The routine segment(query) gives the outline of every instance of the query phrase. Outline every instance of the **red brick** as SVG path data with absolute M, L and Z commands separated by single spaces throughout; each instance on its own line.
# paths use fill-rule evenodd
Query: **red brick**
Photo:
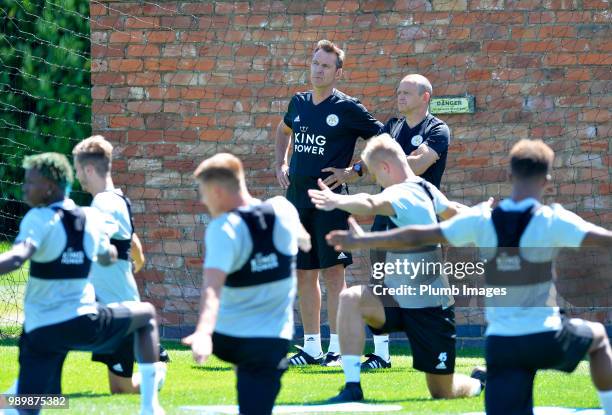
M 176 39 L 176 33 L 173 31 L 156 31 L 147 33 L 147 41 L 153 43 L 161 43 L 174 42 Z
M 90 6 L 90 16 L 102 16 L 107 14 L 108 10 L 108 8 L 103 4 L 95 4 L 91 3 Z
M 522 42 L 520 46 L 521 51 L 528 53 L 539 52 L 548 52 L 552 51 L 557 50 L 556 42 L 553 40 L 544 40 L 540 41 L 536 41 Z
M 92 104 L 92 112 L 95 114 L 118 114 L 123 111 L 123 107 L 120 103 L 112 102 L 98 102 L 94 101 Z
M 141 31 L 123 31 L 119 32 L 112 32 L 110 35 L 110 43 L 143 43 L 145 39 L 145 34 Z
M 544 64 L 552 66 L 562 66 L 575 65 L 577 62 L 577 58 L 575 54 L 565 53 L 552 53 L 546 55 L 544 59 Z
M 324 9 L 326 13 L 348 13 L 357 11 L 359 8 L 359 2 L 355 0 L 328 0 L 325 4 L 325 9 Z
M 157 142 L 162 141 L 163 133 L 161 130 L 129 130 L 128 133 L 128 142 Z
M 192 130 L 178 130 L 174 131 L 172 130 L 168 130 L 164 132 L 164 138 L 166 141 L 179 142 L 192 142 L 197 139 L 198 135 L 196 131 Z
M 148 29 L 159 28 L 159 22 L 160 24 L 159 18 L 155 17 L 145 17 L 142 16 L 138 17 L 128 17 L 125 22 L 125 28 L 130 29 L 139 29 L 137 28 Z
M 202 141 L 226 141 L 231 139 L 233 135 L 233 130 L 229 129 L 215 130 L 217 129 L 202 129 L 199 134 L 199 139 Z
M 120 72 L 130 72 L 141 71 L 143 68 L 143 61 L 139 59 L 111 59 L 110 62 L 110 70 Z
M 553 26 L 541 26 L 539 29 L 539 38 L 555 38 L 566 37 L 575 38 L 577 33 L 575 27 L 566 25 L 559 26 L 558 24 Z
M 519 46 L 519 43 L 514 41 L 504 41 L 500 40 L 498 41 L 493 41 L 485 42 L 483 46 L 483 50 L 490 53 L 493 52 L 509 52 L 517 50 Z
M 178 63 L 177 59 L 171 58 L 164 58 L 162 59 L 146 59 L 144 63 L 145 65 L 145 70 L 150 71 L 174 71 L 178 69 Z
M 405 11 L 409 12 L 420 11 L 431 11 L 431 4 L 429 1 L 421 0 L 396 0 L 392 10 L 397 11 Z
M 559 23 L 592 23 L 592 17 L 591 12 L 578 12 L 573 11 L 569 12 L 556 12 L 556 21 Z
M 214 117 L 206 116 L 193 116 L 189 117 L 185 117 L 184 124 L 185 128 L 206 127 L 210 127 L 215 126 L 216 122 Z
M 115 15 L 116 16 L 109 16 L 93 17 L 90 21 L 90 31 L 101 30 L 120 30 L 124 29 L 123 21 L 119 16 Z
M 127 56 L 133 57 L 136 56 L 141 56 L 145 57 L 150 56 L 160 56 L 160 49 L 158 45 L 146 44 L 148 45 L 129 45 L 127 49 Z
M 180 41 L 188 43 L 191 42 L 196 43 L 194 42 L 200 43 L 216 39 L 216 33 L 212 31 L 208 30 L 202 31 L 192 31 L 182 32 L 180 35 Z
M 91 76 L 93 86 L 94 85 L 122 85 L 125 81 L 125 75 L 118 73 L 93 73 Z
M 594 54 L 590 53 L 588 54 L 584 54 L 578 55 L 578 63 L 585 65 L 612 65 L 612 54 Z
M 91 54 L 92 58 L 113 57 L 124 57 L 124 49 L 123 45 L 103 46 L 96 44 L 91 44 Z
M 161 81 L 160 73 L 148 72 L 137 73 L 131 73 L 127 74 L 127 85 L 138 86 L 155 85 L 159 85 Z
M 198 27 L 198 23 L 195 19 L 190 16 L 165 16 L 161 18 L 161 26 L 165 29 L 169 29 L 173 30 L 178 29 L 187 29 L 191 28 L 193 29 Z
M 210 3 L 183 3 L 181 6 L 181 12 L 196 15 L 212 15 L 214 8 L 214 4 Z
M 231 14 L 236 13 L 241 14 L 248 13 L 250 9 L 248 2 L 220 2 L 215 4 L 215 13 L 220 14 Z
M 235 16 L 233 20 L 234 24 L 239 27 L 241 26 L 252 27 L 263 27 L 267 26 L 268 22 L 268 16 L 260 16 L 254 15 L 256 16 Z
M 178 3 L 174 2 L 164 2 L 158 4 L 148 3 L 143 5 L 142 13 L 147 16 L 173 15 L 178 13 Z
M 591 183 L 571 183 L 567 184 L 561 184 L 559 187 L 559 194 L 566 194 L 574 196 L 581 195 L 592 195 L 594 188 Z
M 156 113 L 161 112 L 162 106 L 162 101 L 145 101 L 141 102 L 137 101 L 129 101 L 127 107 L 128 111 L 135 113 Z
M 583 110 L 580 116 L 581 121 L 588 122 L 610 122 L 612 119 L 609 109 L 602 108 L 600 109 L 595 109 Z
M 166 99 L 170 100 L 173 99 L 177 99 L 181 97 L 181 90 L 177 88 L 172 88 L 174 87 L 166 88 L 152 87 L 146 89 L 147 95 L 150 99 Z
M 129 116 L 110 116 L 109 119 L 109 124 L 111 128 L 120 128 L 124 127 L 133 128 L 144 128 L 144 121 L 141 117 Z

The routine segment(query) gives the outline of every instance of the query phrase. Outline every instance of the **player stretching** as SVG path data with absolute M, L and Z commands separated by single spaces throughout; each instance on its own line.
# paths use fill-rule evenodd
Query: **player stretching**
M 445 122 L 428 113 L 429 103 L 433 91 L 432 86 L 428 79 L 418 74 L 410 74 L 402 78 L 397 89 L 397 109 L 402 116 L 398 119 L 394 117 L 388 120 L 379 134 L 387 133 L 400 144 L 404 153 L 413 172 L 439 189 L 442 177 L 445 169 L 451 132 Z M 382 334 L 373 336 L 374 344 L 374 352 L 365 356 L 369 359 L 362 363 L 362 370 L 391 368 L 391 363 L 389 349 L 389 335 Z M 386 216 L 376 215 L 371 230 L 379 231 L 396 228 L 395 224 Z M 370 250 L 370 264 L 385 263 L 385 250 Z
M 339 293 L 346 287 L 344 268 L 353 262 L 350 252 L 336 252 L 325 243 L 325 235 L 330 231 L 346 224 L 347 213 L 339 210 L 323 212 L 313 208 L 307 193 L 308 189 L 318 188 L 317 179 L 322 178 L 329 187 L 339 193 L 346 190 L 345 181 L 359 174 L 349 166 L 353 156 L 356 140 L 360 137 L 367 139 L 376 134 L 382 126 L 357 100 L 335 89 L 336 83 L 342 75 L 344 52 L 330 41 L 323 40 L 317 43 L 312 59 L 310 76 L 312 91 L 298 93 L 292 97 L 287 112 L 277 128 L 275 159 L 277 179 L 282 187 L 287 189 L 287 197 L 298 210 L 301 222 L 313 238 L 313 248 L 309 253 L 299 252 L 297 260 L 300 313 L 304 329 L 304 346 L 289 360 L 292 365 L 320 364 L 327 365 L 339 365 L 339 346 L 336 331 L 336 319 Z M 330 332 L 330 344 L 326 355 L 322 353 L 320 329 L 321 295 L 319 281 L 319 271 L 325 282 L 327 293 L 327 307 Z M 287 165 L 288 149 L 293 141 L 291 164 Z
M 301 225 L 296 210 L 285 198 L 278 196 L 263 202 L 251 196 L 246 187 L 242 163 L 233 154 L 221 153 L 203 161 L 194 173 L 198 183 L 202 203 L 206 205 L 213 219 L 206 229 L 204 271 L 199 320 L 195 332 L 182 341 L 192 346 L 194 360 L 203 364 L 211 354 L 236 365 L 239 412 L 245 415 L 271 415 L 274 402 L 281 386 L 280 379 L 287 367 L 286 356 L 293 333 L 293 305 L 296 291 L 295 260 L 298 248 L 310 250 L 310 238 Z
M 352 232 L 340 231 L 331 233 L 328 237 L 329 243 L 340 249 L 352 249 L 370 247 L 400 248 L 426 246 L 439 243 L 446 243 L 456 246 L 475 246 L 481 248 L 481 255 L 488 261 L 485 270 L 486 281 L 489 286 L 506 286 L 511 300 L 504 300 L 501 296 L 488 299 L 486 313 L 488 324 L 486 335 L 487 389 L 485 400 L 487 415 L 532 414 L 533 402 L 533 383 L 536 372 L 541 369 L 555 369 L 571 373 L 585 355 L 589 354 L 591 375 L 605 413 L 612 414 L 612 350 L 603 324 L 577 319 L 564 319 L 550 294 L 553 283 L 553 263 L 557 249 L 550 248 L 595 246 L 612 247 L 612 232 L 585 221 L 559 204 L 543 205 L 539 202 L 549 181 L 554 157 L 554 151 L 540 140 L 521 140 L 510 151 L 512 190 L 510 198 L 504 200 L 492 212 L 487 205 L 476 206 L 440 224 L 410 227 L 383 232 L 363 234 L 358 225 L 351 219 Z
M 154 307 L 148 303 L 129 303 L 112 307 L 96 304 L 94 290 L 88 278 L 92 262 L 107 265 L 116 259 L 117 253 L 104 232 L 104 225 L 97 210 L 78 207 L 67 195 L 73 176 L 72 169 L 65 156 L 53 152 L 24 158 L 25 178 L 23 187 L 24 199 L 32 208 L 21 221 L 19 233 L 11 250 L 0 256 L 0 275 L 17 269 L 30 259 L 30 272 L 24 300 L 24 326 L 19 345 L 19 376 L 16 389 L 17 394 L 61 394 L 61 373 L 65 357 L 70 350 L 92 351 L 98 353 L 112 352 L 127 335 L 135 334 L 135 349 L 141 375 L 141 414 L 164 414 L 157 400 L 158 332 Z M 20 410 L 20 413 L 37 414 L 38 410 Z
M 111 175 L 113 145 L 98 134 L 82 141 L 73 148 L 74 163 L 78 179 L 83 189 L 94 196 L 91 206 L 106 214 L 113 229 L 110 241 L 117 248 L 118 260 L 107 268 L 93 262 L 91 269 L 91 281 L 94 287 L 97 300 L 103 304 L 120 303 L 126 301 L 141 301 L 132 271 L 132 265 L 130 259 L 134 259 L 135 267 L 134 271 L 138 272 L 144 264 L 144 257 L 140 241 L 134 230 L 130 202 L 120 189 L 114 187 Z M 137 374 L 133 374 L 134 358 L 133 338 L 127 336 L 124 341 L 113 354 L 94 354 L 91 359 L 107 364 L 109 384 L 111 393 L 137 393 L 139 389 L 139 380 Z M 168 361 L 168 354 L 160 347 L 160 361 Z M 159 364 L 163 374 L 160 385 L 164 382 L 165 365 Z
M 425 372 L 428 387 L 432 397 L 446 399 L 479 395 L 482 389 L 480 381 L 464 375 L 454 373 L 456 333 L 454 319 L 453 297 L 436 295 L 380 297 L 374 294 L 371 287 L 360 285 L 345 290 L 341 293 L 338 320 L 338 325 L 346 385 L 343 391 L 329 402 L 362 401 L 363 394 L 360 384 L 360 358 L 364 345 L 364 319 L 374 334 L 404 331 L 408 337 L 413 355 L 413 368 Z M 428 182 L 416 176 L 409 166 L 401 146 L 386 133 L 369 140 L 361 158 L 385 190 L 378 194 L 339 195 L 332 192 L 320 181 L 321 190 L 309 190 L 313 204 L 320 209 L 327 210 L 336 208 L 358 215 L 382 215 L 391 219 L 398 226 L 435 224 L 437 215 L 444 219 L 454 216 L 463 206 L 447 199 L 441 192 Z M 396 288 L 426 284 L 436 288 L 448 287 L 446 275 L 421 273 L 416 275 L 402 275 L 400 271 L 385 275 L 384 287 Z M 442 259 L 441 247 L 435 243 L 425 249 L 401 252 L 387 251 L 387 263 L 406 262 L 440 263 Z

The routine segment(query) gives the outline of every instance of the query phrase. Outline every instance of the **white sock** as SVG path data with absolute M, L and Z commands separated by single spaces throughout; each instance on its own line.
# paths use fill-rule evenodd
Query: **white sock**
M 599 398 L 604 412 L 604 415 L 612 415 L 612 390 L 607 390 L 609 391 L 598 391 Z
M 474 383 L 474 385 L 469 395 L 470 397 L 474 397 L 479 396 L 482 391 L 482 384 L 476 379 L 472 379 L 477 381 L 472 383 Z
M 304 334 L 304 345 L 303 350 L 311 356 L 315 358 L 319 357 L 322 353 L 321 338 L 320 333 L 318 334 Z
M 373 335 L 374 345 L 375 349 L 374 354 L 380 357 L 385 361 L 389 361 L 390 357 L 389 352 L 389 335 Z
M 356 355 L 342 355 L 342 365 L 345 376 L 345 380 L 347 383 L 352 382 L 360 382 L 361 357 Z
M 140 388 L 141 400 L 141 414 L 153 414 L 159 411 L 160 406 L 158 400 L 158 393 L 157 384 L 158 380 L 156 364 L 154 363 L 139 363 L 138 365 L 141 378 Z
M 330 333 L 330 341 L 328 349 L 328 352 L 331 353 L 339 354 L 340 352 L 339 339 L 337 334 Z

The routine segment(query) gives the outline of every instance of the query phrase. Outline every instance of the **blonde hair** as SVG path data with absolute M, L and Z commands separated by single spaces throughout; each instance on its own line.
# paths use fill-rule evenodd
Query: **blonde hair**
M 389 134 L 385 133 L 369 139 L 366 146 L 362 152 L 361 157 L 369 168 L 373 168 L 373 163 L 377 163 L 382 160 L 397 160 L 400 162 L 406 162 L 406 157 L 402 148 Z
M 72 153 L 76 162 L 82 165 L 91 164 L 100 176 L 104 176 L 110 172 L 112 161 L 112 154 L 113 148 L 112 144 L 100 135 L 94 135 L 78 143 L 74 148 Z
M 345 52 L 341 49 L 334 43 L 328 40 L 324 39 L 318 42 L 315 48 L 313 54 L 320 50 L 330 53 L 336 54 L 337 58 L 336 64 L 336 68 L 342 68 L 345 56 Z
M 527 179 L 537 177 L 545 176 L 551 172 L 554 159 L 554 151 L 540 139 L 534 140 L 522 139 L 512 147 L 510 154 L 510 159 L 511 171 L 514 176 L 520 179 Z
M 235 156 L 229 153 L 219 153 L 201 162 L 194 172 L 194 178 L 204 183 L 215 182 L 224 186 L 233 191 L 239 191 L 245 182 L 243 166 L 241 161 Z

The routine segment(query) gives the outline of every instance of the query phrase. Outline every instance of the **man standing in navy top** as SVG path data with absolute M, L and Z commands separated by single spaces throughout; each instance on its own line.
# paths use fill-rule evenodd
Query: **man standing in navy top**
M 450 132 L 446 123 L 428 112 L 429 104 L 433 91 L 432 86 L 427 78 L 419 74 L 410 74 L 401 79 L 397 92 L 397 108 L 402 117 L 389 119 L 379 134 L 388 133 L 399 143 L 407 157 L 408 162 L 413 172 L 439 189 L 441 181 L 446 165 L 447 154 L 450 138 Z M 368 359 L 361 365 L 363 370 L 390 368 L 389 335 L 374 335 L 374 353 L 366 355 Z M 397 227 L 388 217 L 376 215 L 372 226 L 371 231 L 382 231 Z M 370 257 L 372 264 L 385 261 L 385 250 L 371 250 Z
M 336 319 L 339 294 L 345 286 L 344 268 L 353 262 L 350 252 L 336 252 L 325 243 L 325 235 L 330 231 L 346 224 L 347 214 L 337 209 L 329 212 L 319 211 L 313 206 L 307 193 L 308 189 L 318 189 L 317 179 L 322 178 L 331 189 L 339 193 L 347 191 L 345 183 L 352 177 L 363 174 L 359 168 L 350 167 L 356 142 L 359 137 L 367 139 L 377 134 L 382 126 L 358 100 L 335 89 L 335 85 L 342 75 L 344 52 L 329 40 L 321 40 L 316 46 L 311 64 L 311 91 L 298 93 L 292 97 L 287 112 L 277 128 L 275 159 L 276 174 L 280 185 L 287 190 L 287 197 L 297 208 L 302 224 L 312 236 L 312 250 L 308 253 L 299 252 L 297 260 L 298 278 L 298 290 L 301 316 L 304 329 L 304 347 L 289 360 L 292 365 L 320 364 L 329 365 L 339 365 L 339 345 L 336 330 Z M 328 317 L 331 335 L 328 353 L 324 355 L 321 348 L 320 331 L 321 294 L 318 280 L 320 271 L 326 284 Z M 293 144 L 290 166 L 287 162 L 290 143 Z

